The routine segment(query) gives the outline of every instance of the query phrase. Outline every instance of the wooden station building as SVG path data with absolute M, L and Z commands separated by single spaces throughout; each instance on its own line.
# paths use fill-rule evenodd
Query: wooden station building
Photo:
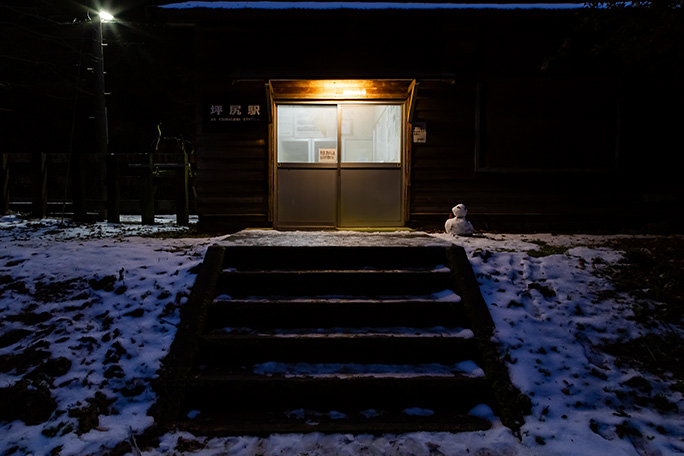
M 446 4 L 364 3 L 190 2 L 148 8 L 148 19 L 192 36 L 197 211 L 201 227 L 272 227 L 283 229 L 390 227 L 442 228 L 453 206 L 463 202 L 476 229 L 573 231 L 613 231 L 665 224 L 677 229 L 682 227 L 682 140 L 684 91 L 674 75 L 624 67 L 620 62 L 593 57 L 569 45 L 582 40 L 581 29 L 589 13 L 582 5 Z

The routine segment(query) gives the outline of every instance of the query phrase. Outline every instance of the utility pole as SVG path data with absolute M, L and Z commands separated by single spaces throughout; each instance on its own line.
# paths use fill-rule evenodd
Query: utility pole
M 94 33 L 93 43 L 95 108 L 95 150 L 96 154 L 95 163 L 96 184 L 95 189 L 98 212 L 100 220 L 106 218 L 109 222 L 119 223 L 119 215 L 118 204 L 114 205 L 118 207 L 109 208 L 115 199 L 108 192 L 110 186 L 107 185 L 108 171 L 108 125 L 106 99 L 104 57 L 103 24 L 106 20 L 112 20 L 112 16 L 100 11 L 93 19 Z
M 93 20 L 94 30 L 93 50 L 95 86 L 95 110 L 96 132 L 96 152 L 99 154 L 106 154 L 108 149 L 107 115 L 105 85 L 105 78 L 102 27 L 103 22 L 101 17 L 98 13 Z

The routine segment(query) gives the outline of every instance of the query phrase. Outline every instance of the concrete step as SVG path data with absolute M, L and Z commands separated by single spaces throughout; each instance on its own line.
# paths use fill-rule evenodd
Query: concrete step
M 240 298 L 266 296 L 362 296 L 385 297 L 411 295 L 416 296 L 433 294 L 449 288 L 451 271 L 447 268 L 430 270 L 256 270 L 251 271 L 237 270 L 224 270 L 217 281 L 217 294 Z
M 466 327 L 468 322 L 461 302 L 420 299 L 379 300 L 319 299 L 230 300 L 216 299 L 208 309 L 207 330 L 226 327 L 247 327 L 257 330 L 267 328 L 299 328 L 362 327 L 406 327 L 424 328 L 440 326 L 455 327 Z
M 153 413 L 157 422 L 208 435 L 257 435 L 285 432 L 399 433 L 425 430 L 455 432 L 488 429 L 489 421 L 466 415 L 475 405 L 486 404 L 506 422 L 518 426 L 521 421 L 514 413 L 504 417 L 514 405 L 501 406 L 501 398 L 515 405 L 519 393 L 508 386 L 507 373 L 496 359 L 495 347 L 483 346 L 494 327 L 463 248 L 387 246 L 372 247 L 332 246 L 299 247 L 226 245 L 209 248 L 170 353 L 160 395 L 165 396 Z M 417 416 L 404 412 L 418 408 L 427 411 Z M 193 419 L 185 419 L 189 410 L 200 415 Z
M 279 375 L 269 376 L 250 373 L 225 371 L 218 373 L 196 373 L 186 393 L 186 409 L 215 414 L 235 412 L 241 410 L 261 410 L 272 411 L 296 409 L 322 409 L 333 410 L 356 409 L 401 409 L 417 407 L 431 410 L 448 411 L 452 413 L 466 413 L 478 404 L 492 403 L 493 397 L 489 382 L 484 378 L 454 374 L 446 376 L 423 375 L 415 376 L 388 376 L 376 377 L 364 375 L 332 376 L 287 376 Z
M 263 333 L 242 334 L 217 332 L 203 335 L 200 339 L 198 356 L 196 364 L 213 366 L 240 365 L 248 363 L 278 362 L 291 363 L 303 362 L 308 363 L 363 363 L 409 364 L 422 363 L 452 363 L 467 360 L 478 361 L 478 351 L 472 332 L 468 330 L 446 330 L 431 332 L 421 332 L 416 330 L 411 334 L 384 334 L 375 332 L 369 328 L 365 333 L 359 332 L 354 333 L 343 329 L 335 333 L 310 331 L 306 332 L 273 334 Z
M 322 411 L 297 409 L 271 412 L 263 411 L 256 412 L 244 411 L 214 415 L 207 413 L 201 413 L 192 420 L 184 420 L 177 423 L 179 429 L 200 435 L 215 436 L 237 435 L 266 436 L 275 433 L 303 434 L 312 432 L 354 434 L 372 434 L 377 435 L 416 432 L 472 432 L 490 429 L 491 425 L 489 421 L 478 417 L 448 412 L 436 412 L 431 415 L 412 415 L 400 410 L 347 410 L 343 411 L 333 410 Z
M 314 247 L 300 246 L 225 246 L 224 267 L 242 270 L 289 269 L 297 270 L 334 269 L 359 269 L 369 267 L 384 269 L 400 269 L 405 267 L 420 268 L 430 268 L 436 265 L 445 265 L 447 261 L 444 246 L 411 247 L 407 246 L 318 246 Z

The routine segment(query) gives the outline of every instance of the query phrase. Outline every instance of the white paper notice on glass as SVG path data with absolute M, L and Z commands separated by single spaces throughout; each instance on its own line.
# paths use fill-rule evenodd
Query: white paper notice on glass
M 319 153 L 318 162 L 321 163 L 337 163 L 337 150 L 334 148 L 318 148 Z

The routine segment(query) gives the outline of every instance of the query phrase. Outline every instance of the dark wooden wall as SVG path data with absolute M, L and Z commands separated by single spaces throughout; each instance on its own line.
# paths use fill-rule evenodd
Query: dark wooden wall
M 672 81 L 663 88 L 660 80 L 642 80 L 613 69 L 570 60 L 549 65 L 578 20 L 575 12 L 549 11 L 364 12 L 352 11 L 285 11 L 195 11 L 195 89 L 197 100 L 197 212 L 208 225 L 269 226 L 269 123 L 229 132 L 213 133 L 202 128 L 201 98 L 208 93 L 229 92 L 262 93 L 269 78 L 415 78 L 418 82 L 413 120 L 427 124 L 427 143 L 411 145 L 408 225 L 424 229 L 440 229 L 454 204 L 465 203 L 476 229 L 528 231 L 615 231 L 642 227 L 651 223 L 670 222 L 681 228 L 682 217 L 676 209 L 684 199 L 676 170 L 682 166 L 682 140 L 675 132 L 682 123 L 681 109 L 664 114 L 682 100 L 682 88 Z M 648 216 L 634 217 L 635 204 Z M 185 13 L 174 11 L 169 19 L 177 20 Z
M 199 136 L 197 144 L 197 211 L 208 223 L 217 222 L 248 226 L 263 226 L 268 223 L 269 198 L 268 173 L 268 142 L 265 128 L 249 132 L 203 135 Z
M 232 47 L 216 47 L 216 43 L 225 43 L 220 37 L 225 31 L 221 29 L 211 28 L 197 34 L 197 58 L 196 148 L 197 160 L 196 193 L 197 212 L 200 216 L 200 223 L 208 229 L 236 229 L 248 226 L 267 226 L 269 222 L 269 121 L 265 81 L 260 79 L 236 80 L 234 74 L 240 61 L 238 53 L 232 51 Z M 239 100 L 251 100 L 260 103 L 265 121 L 252 125 L 210 129 L 205 120 L 207 107 L 203 101 L 212 96 L 229 99 L 236 96 Z
M 416 94 L 414 117 L 414 122 L 426 122 L 427 138 L 425 144 L 412 144 L 410 166 L 411 166 L 409 194 L 410 220 L 416 227 L 426 222 L 444 223 L 452 207 L 462 201 L 466 204 L 468 195 L 464 194 L 461 182 L 474 174 L 474 167 L 476 104 L 476 81 L 470 77 L 462 80 L 446 81 L 419 81 Z
M 569 85 L 566 79 L 546 83 L 541 94 L 534 94 L 539 87 L 534 79 L 498 79 L 496 92 L 489 90 L 489 79 L 466 78 L 440 82 L 419 82 L 413 121 L 426 122 L 428 142 L 411 146 L 410 224 L 419 227 L 441 227 L 455 204 L 464 202 L 469 208 L 471 217 L 482 228 L 504 227 L 522 229 L 554 224 L 577 227 L 573 219 L 619 216 L 627 189 L 616 182 L 618 162 L 617 149 L 617 107 L 616 90 L 607 90 L 608 81 L 593 82 L 589 87 Z M 551 84 L 558 88 L 547 93 Z

